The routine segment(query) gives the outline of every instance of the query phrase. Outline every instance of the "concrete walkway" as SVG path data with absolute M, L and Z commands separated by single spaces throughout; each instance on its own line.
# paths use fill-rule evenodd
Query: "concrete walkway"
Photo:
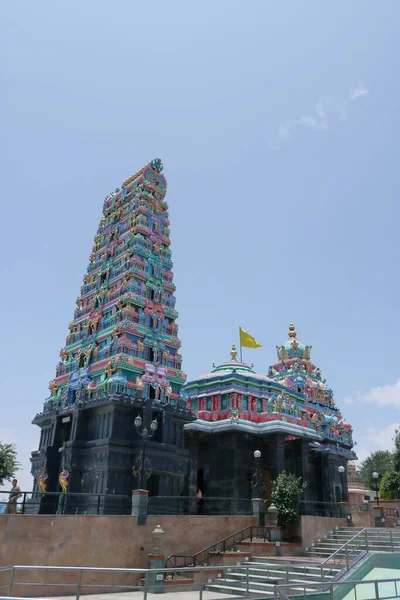
M 143 591 L 136 591 L 134 592 L 117 593 L 88 595 L 81 595 L 81 600 L 143 600 Z M 148 600 L 199 600 L 199 591 L 188 591 L 186 592 L 169 592 L 161 594 L 154 594 L 148 593 Z M 233 596 L 230 594 L 222 594 L 215 592 L 203 591 L 202 600 L 218 600 L 229 599 L 233 600 Z M 76 596 L 59 596 L 57 597 L 48 597 L 34 600 L 75 600 Z

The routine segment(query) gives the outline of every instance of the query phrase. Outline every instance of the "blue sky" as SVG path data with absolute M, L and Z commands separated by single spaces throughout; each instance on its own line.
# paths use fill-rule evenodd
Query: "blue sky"
M 377 4 L 354 0 L 350 3 L 211 0 L 138 2 L 134 1 L 35 2 L 2 3 L 0 14 L 2 136 L 1 140 L 2 220 L 1 251 L 2 379 L 0 439 L 16 442 L 24 468 L 19 477 L 22 487 L 31 487 L 28 458 L 38 441 L 38 430 L 29 423 L 42 406 L 71 319 L 106 194 L 154 157 L 162 157 L 168 182 L 173 257 L 184 368 L 190 378 L 208 371 L 213 363 L 226 360 L 240 324 L 264 344 L 260 350 L 247 350 L 244 357 L 263 373 L 275 359 L 275 346 L 286 341 L 288 323 L 295 322 L 300 340 L 313 345 L 312 356 L 335 391 L 335 400 L 354 427 L 360 456 L 373 449 L 388 448 L 400 414 L 399 318 L 398 165 L 400 62 L 398 31 L 400 8 L 396 0 Z

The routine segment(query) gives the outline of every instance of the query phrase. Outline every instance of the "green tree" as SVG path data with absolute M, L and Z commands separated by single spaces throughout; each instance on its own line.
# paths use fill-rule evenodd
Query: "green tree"
M 377 451 L 368 456 L 361 464 L 359 471 L 359 473 L 367 489 L 374 490 L 375 488 L 375 481 L 372 476 L 372 472 L 378 472 L 382 478 L 386 472 L 394 470 L 394 456 L 392 452 L 386 451 Z
M 271 499 L 273 504 L 277 507 L 279 511 L 278 524 L 283 527 L 291 524 L 297 521 L 298 517 L 298 508 L 303 490 L 307 485 L 302 483 L 301 477 L 297 478 L 295 475 L 284 472 L 281 472 L 273 483 Z
M 394 467 L 395 471 L 400 472 L 400 431 L 396 429 L 395 434 L 394 443 L 395 447 L 393 455 L 394 463 Z
M 0 441 L 0 486 L 3 486 L 5 480 L 10 480 L 14 477 L 16 472 L 19 470 L 20 464 L 17 460 L 17 453 L 14 444 L 5 444 Z
M 387 499 L 398 499 L 400 496 L 400 473 L 396 471 L 387 471 L 383 477 L 381 481 L 380 488 L 380 494 L 382 498 Z

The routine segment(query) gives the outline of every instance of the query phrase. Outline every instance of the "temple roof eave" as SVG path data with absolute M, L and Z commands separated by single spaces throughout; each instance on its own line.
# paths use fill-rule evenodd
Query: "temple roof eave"
M 261 423 L 255 423 L 247 420 L 237 419 L 227 419 L 215 422 L 210 422 L 199 419 L 184 426 L 185 430 L 196 430 L 209 433 L 220 433 L 226 431 L 243 431 L 257 435 L 280 433 L 284 433 L 290 435 L 295 435 L 299 437 L 309 438 L 310 440 L 322 442 L 323 440 L 322 436 L 312 430 L 291 423 L 279 421 L 272 421 Z

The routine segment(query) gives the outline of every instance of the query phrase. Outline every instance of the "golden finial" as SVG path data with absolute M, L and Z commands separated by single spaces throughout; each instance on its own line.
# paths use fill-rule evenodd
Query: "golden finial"
M 288 334 L 290 338 L 296 338 L 297 336 L 295 329 L 295 326 L 291 323 L 289 326 L 289 334 Z
M 235 344 L 232 344 L 231 355 L 232 360 L 235 361 L 237 360 L 237 353 Z

